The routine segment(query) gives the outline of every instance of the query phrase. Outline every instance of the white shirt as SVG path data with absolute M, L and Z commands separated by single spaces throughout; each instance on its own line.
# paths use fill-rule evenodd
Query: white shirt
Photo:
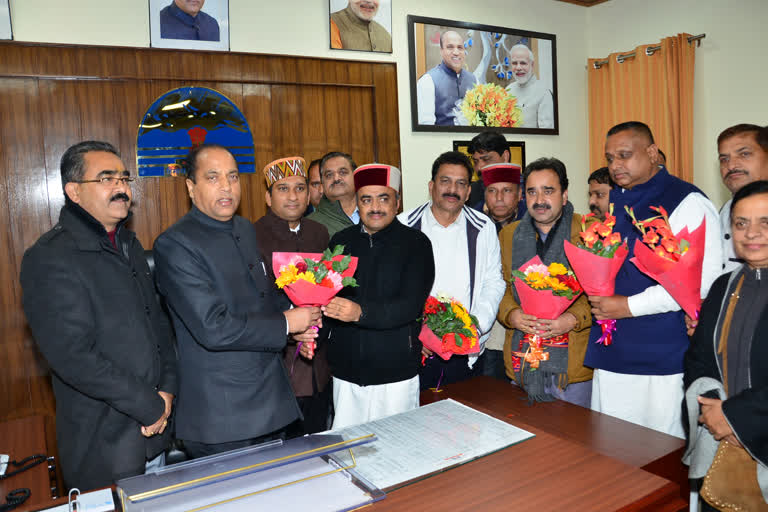
M 720 224 L 722 239 L 723 269 L 723 273 L 727 273 L 732 271 L 741 267 L 742 263 L 733 260 L 737 259 L 734 248 L 731 229 L 730 214 L 732 199 L 729 199 L 722 207 L 719 214 Z
M 517 106 L 521 107 L 523 119 L 520 127 L 529 128 L 554 128 L 554 116 L 553 95 L 551 91 L 533 75 L 528 82 L 522 86 L 518 83 L 514 82 L 506 87 L 507 92 L 517 98 Z
M 701 288 L 701 297 L 705 298 L 711 285 L 722 273 L 722 247 L 720 231 L 720 221 L 714 205 L 701 193 L 695 192 L 687 195 L 669 216 L 669 223 L 673 233 L 679 233 L 686 225 L 691 232 L 701 224 L 702 219 L 706 218 L 705 239 L 705 247 L 702 267 Z M 628 307 L 634 317 L 680 310 L 680 306 L 661 285 L 654 285 L 635 295 L 628 297 Z
M 435 86 L 432 77 L 426 72 L 417 82 L 417 102 L 418 124 L 434 125 L 436 121 L 435 108 Z
M 435 296 L 440 293 L 446 294 L 457 300 L 468 309 L 470 308 L 470 297 L 469 256 L 467 244 L 466 221 L 463 210 L 459 214 L 456 220 L 447 227 L 442 226 L 435 218 L 430 207 L 424 214 L 422 225 L 422 231 L 431 241 L 435 264 L 435 278 L 430 295 Z

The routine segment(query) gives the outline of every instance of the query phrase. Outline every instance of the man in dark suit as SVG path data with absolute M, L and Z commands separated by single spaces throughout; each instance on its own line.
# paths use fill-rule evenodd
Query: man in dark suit
M 144 473 L 147 461 L 160 461 L 170 435 L 167 425 L 176 388 L 176 362 L 170 325 L 156 298 L 154 286 L 142 247 L 135 234 L 124 227 L 130 215 L 131 178 L 114 146 L 104 142 L 86 141 L 70 147 L 61 159 L 61 177 L 66 199 L 58 223 L 25 252 L 21 272 L 25 313 L 35 340 L 50 366 L 57 405 L 56 423 L 58 448 L 65 485 L 85 490 L 112 485 L 116 479 Z
M 180 382 L 177 409 L 177 437 L 183 441 L 188 455 L 195 458 L 255 444 L 282 436 L 283 427 L 301 417 L 281 357 L 289 333 L 315 337 L 312 327 L 320 321 L 320 308 L 296 308 L 283 311 L 277 305 L 282 303 L 270 281 L 253 226 L 248 220 L 236 215 L 241 193 L 237 163 L 228 149 L 212 144 L 193 148 L 187 158 L 187 188 L 194 207 L 188 213 L 157 238 L 154 246 L 158 287 L 169 305 L 178 340 Z

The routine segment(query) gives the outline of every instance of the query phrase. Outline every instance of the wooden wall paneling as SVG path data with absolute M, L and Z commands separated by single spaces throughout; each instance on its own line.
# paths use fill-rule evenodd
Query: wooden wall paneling
M 374 136 L 373 115 L 373 90 L 366 88 L 349 88 L 350 100 L 347 115 L 349 119 L 350 137 L 347 146 L 348 152 L 353 155 L 358 165 L 374 162 L 378 141 Z
M 45 121 L 43 125 L 44 150 L 47 185 L 49 200 L 49 213 L 52 225 L 58 222 L 60 210 L 64 203 L 64 193 L 61 185 L 60 162 L 61 158 L 68 147 L 75 142 L 81 140 L 80 129 L 81 124 L 79 108 L 71 108 L 71 101 L 77 97 L 77 81 L 50 80 L 40 79 L 38 88 L 40 97 L 41 110 L 45 113 Z
M 299 61 L 293 57 L 285 56 L 266 56 L 268 68 L 270 72 L 269 81 L 279 83 L 295 83 L 299 81 L 299 75 L 300 71 L 298 68 Z
M 3 363 L 2 389 L 8 390 L 0 400 L 0 416 L 4 418 L 17 417 L 34 413 L 33 404 L 43 407 L 51 402 L 46 397 L 42 375 L 45 371 L 30 337 L 21 306 L 21 287 L 18 279 L 23 253 L 41 234 L 50 228 L 51 222 L 49 211 L 43 146 L 41 113 L 36 79 L 8 79 L 0 82 L 0 110 L 4 115 L 4 121 L 0 126 L 0 137 L 5 149 L 0 156 L 0 169 L 4 183 L 3 214 L 7 217 L 3 225 L 7 230 L 2 281 L 11 285 L 3 288 L 4 323 L 2 327 Z
M 329 86 L 324 88 L 324 102 L 326 134 L 328 151 L 340 151 L 351 153 L 349 146 L 349 142 L 352 136 L 351 124 L 352 120 L 349 114 L 349 106 L 351 101 L 350 88 L 339 86 Z M 355 154 L 351 156 L 357 158 Z
M 392 64 L 375 66 L 373 70 L 373 78 L 375 90 L 374 96 L 375 104 L 375 116 L 376 135 L 378 143 L 379 158 L 383 161 L 399 167 L 401 161 L 399 137 L 399 120 L 396 67 Z
M 373 82 L 372 68 L 374 64 L 363 62 L 352 62 L 346 65 L 348 72 L 348 79 L 346 83 L 353 85 L 371 85 Z
M 324 86 L 307 86 L 299 87 L 299 106 L 297 118 L 301 135 L 302 146 L 300 156 L 304 157 L 308 166 L 312 159 L 320 158 L 328 152 L 327 140 L 326 113 L 324 107 Z
M 275 128 L 275 122 L 272 117 L 272 89 L 271 85 L 251 84 L 243 84 L 242 112 L 250 124 L 254 142 L 254 152 L 257 174 L 242 181 L 241 186 L 245 194 L 247 189 L 247 204 L 241 205 L 241 213 L 250 211 L 250 215 L 242 215 L 252 220 L 256 220 L 266 214 L 266 205 L 264 199 L 266 188 L 265 180 L 261 171 L 264 165 L 275 158 L 275 146 L 273 140 L 273 132 Z

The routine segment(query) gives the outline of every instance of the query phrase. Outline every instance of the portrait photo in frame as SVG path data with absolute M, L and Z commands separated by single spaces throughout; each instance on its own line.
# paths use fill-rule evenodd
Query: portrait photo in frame
M 559 134 L 557 90 L 556 36 L 551 34 L 450 20 L 409 15 L 407 19 L 408 31 L 412 129 L 416 131 L 449 132 L 475 132 L 488 129 L 509 133 Z
M 9 0 L 0 0 L 0 40 L 13 40 L 12 29 L 10 11 Z
M 229 51 L 229 0 L 149 0 L 150 22 L 150 47 L 202 50 L 210 50 Z
M 392 53 L 392 0 L 329 0 L 330 49 L 361 51 L 385 53 Z

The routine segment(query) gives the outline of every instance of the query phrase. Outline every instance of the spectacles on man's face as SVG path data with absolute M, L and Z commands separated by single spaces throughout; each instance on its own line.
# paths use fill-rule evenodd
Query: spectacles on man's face
M 116 186 L 119 182 L 124 185 L 128 185 L 136 179 L 132 177 L 123 177 L 105 176 L 97 179 L 87 180 L 80 180 L 75 183 L 99 183 L 105 186 L 112 187 Z

